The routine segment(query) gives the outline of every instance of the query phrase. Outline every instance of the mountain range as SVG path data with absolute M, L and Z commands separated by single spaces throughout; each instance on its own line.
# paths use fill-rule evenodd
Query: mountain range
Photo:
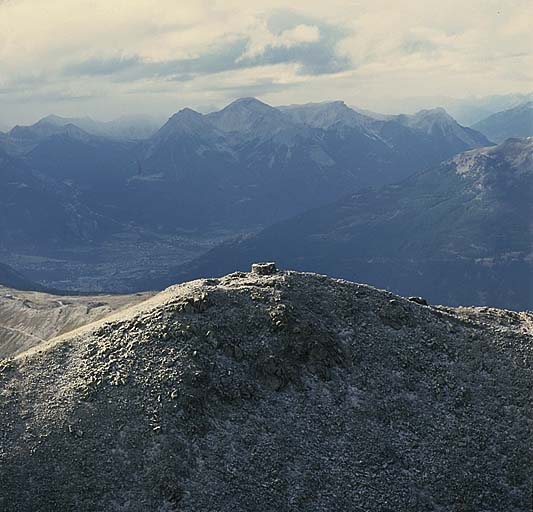
M 91 210 L 118 221 L 165 231 L 206 227 L 230 229 L 263 226 L 339 198 L 349 190 L 394 182 L 467 149 L 490 145 L 490 141 L 481 134 L 458 124 L 441 108 L 412 115 L 373 118 L 355 111 L 341 102 L 275 108 L 252 98 L 242 98 L 215 113 L 203 115 L 188 108 L 178 112 L 152 136 L 140 142 L 120 140 L 88 133 L 88 122 L 47 117 L 31 127 L 14 127 L 4 140 L 4 149 L 23 157 L 30 167 L 43 175 L 68 184 L 79 190 L 79 197 Z
M 398 183 L 381 188 L 360 191 L 332 204 L 316 209 L 269 227 L 254 236 L 223 244 L 167 276 L 167 282 L 223 274 L 230 270 L 247 268 L 252 261 L 273 260 L 281 265 L 302 270 L 312 270 L 388 288 L 398 293 L 427 296 L 432 301 L 450 304 L 489 304 L 521 309 L 533 309 L 533 267 L 531 263 L 533 204 L 533 138 L 525 139 L 510 139 L 498 146 L 473 150 L 461 154 L 429 170 L 417 173 Z
M 531 143 L 512 140 L 494 149 L 489 139 L 478 131 L 460 125 L 441 107 L 408 115 L 385 115 L 355 110 L 342 101 L 273 107 L 253 98 L 243 98 L 214 113 L 202 114 L 190 109 L 180 110 L 147 139 L 135 140 L 99 134 L 87 121 L 50 116 L 29 127 L 16 127 L 3 137 L 0 162 L 1 196 L 0 259 L 53 288 L 76 289 L 92 282 L 87 290 L 128 291 L 159 288 L 176 280 L 229 271 L 258 259 L 274 259 L 287 266 L 366 281 L 404 293 L 419 293 L 445 303 L 493 304 L 510 307 L 530 307 L 529 284 L 522 276 L 529 271 L 527 219 L 530 188 L 529 173 L 515 174 L 512 154 L 517 151 L 527 162 Z M 455 171 L 462 157 L 480 172 L 481 179 Z M 208 248 L 242 233 L 255 234 L 244 241 L 227 243 L 202 256 Z M 461 279 L 468 274 L 472 282 L 467 291 L 461 289 Z
M 37 144 L 50 136 L 63 134 L 72 136 L 85 138 L 89 135 L 111 138 L 117 140 L 140 140 L 148 138 L 156 132 L 159 127 L 156 120 L 147 116 L 126 116 L 107 122 L 95 121 L 89 117 L 77 118 L 68 118 L 55 115 L 48 115 L 31 126 L 17 125 L 6 132 L 0 135 L 0 144 L 14 152 L 25 153 Z

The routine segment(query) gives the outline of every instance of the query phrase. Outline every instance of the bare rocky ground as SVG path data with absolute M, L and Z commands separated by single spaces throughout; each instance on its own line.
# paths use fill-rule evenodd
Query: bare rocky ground
M 358 511 L 525 512 L 530 508 L 532 454 L 533 314 L 478 308 L 445 308 L 428 306 L 366 286 L 313 274 L 269 271 L 261 273 L 235 273 L 219 279 L 200 280 L 173 287 L 147 301 L 96 324 L 54 339 L 0 364 L 0 511 L 138 511 Z
M 0 359 L 16 355 L 25 351 L 36 345 L 90 323 L 108 316 L 112 313 L 146 300 L 154 294 L 149 292 L 129 295 L 64 296 L 38 292 L 17 290 L 0 286 Z

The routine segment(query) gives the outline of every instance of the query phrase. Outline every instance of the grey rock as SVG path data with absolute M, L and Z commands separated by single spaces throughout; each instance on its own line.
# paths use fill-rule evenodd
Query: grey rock
M 269 262 L 267 263 L 256 263 L 252 264 L 251 269 L 252 273 L 259 275 L 270 275 L 274 274 L 278 271 L 274 262 Z
M 52 341 L 34 351 L 0 363 L 0 510 L 23 512 L 221 511 L 403 511 L 442 510 L 523 512 L 529 508 L 533 458 L 531 390 L 533 386 L 533 314 L 484 308 L 426 308 L 370 287 L 307 273 L 279 272 L 269 275 L 242 273 L 220 278 L 215 285 L 201 280 L 169 288 L 156 297 L 99 324 Z
M 429 305 L 427 300 L 425 298 L 421 297 L 411 296 L 412 297 L 408 297 L 408 300 L 412 302 L 416 303 L 420 305 L 428 306 Z
M 409 314 L 399 301 L 395 299 L 391 299 L 379 309 L 379 315 L 384 324 L 394 329 L 398 330 L 405 326 L 409 325 L 411 320 Z

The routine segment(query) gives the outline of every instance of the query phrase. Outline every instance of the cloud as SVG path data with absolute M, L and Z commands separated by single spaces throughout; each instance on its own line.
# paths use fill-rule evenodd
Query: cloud
M 119 56 L 117 57 L 95 57 L 84 60 L 80 62 L 69 63 L 63 68 L 63 72 L 67 75 L 79 76 L 96 75 L 111 75 L 132 69 L 132 68 L 137 67 L 141 64 L 141 59 L 137 56 L 128 57 L 124 56 Z
M 273 33 L 269 30 L 266 21 L 255 30 L 253 35 L 250 39 L 247 51 L 243 56 L 243 58 L 253 59 L 265 53 L 267 50 L 275 48 L 292 48 L 301 45 L 316 43 L 320 41 L 321 36 L 319 27 L 315 25 L 300 24 L 292 27 L 278 34 Z
M 533 14 L 531 0 L 447 0 L 415 0 L 399 3 L 392 0 L 355 1 L 351 0 L 293 0 L 289 11 L 285 0 L 239 0 L 179 2 L 172 0 L 16 0 L 0 3 L 0 89 L 4 116 L 38 115 L 53 107 L 56 96 L 58 109 L 74 108 L 76 102 L 59 99 L 82 97 L 80 108 L 94 108 L 93 115 L 121 115 L 132 109 L 169 110 L 183 106 L 221 105 L 232 97 L 257 92 L 266 101 L 282 103 L 340 98 L 359 106 L 380 110 L 382 105 L 400 105 L 403 95 L 442 95 L 457 96 L 494 94 L 531 89 L 533 68 L 529 20 Z M 31 109 L 22 102 L 33 97 Z
M 268 19 L 260 20 L 252 33 L 246 36 L 236 35 L 204 48 L 199 55 L 178 59 L 154 59 L 139 55 L 127 56 L 122 55 L 90 57 L 78 62 L 68 62 L 62 69 L 63 74 L 69 76 L 110 76 L 115 81 L 133 81 L 154 78 L 178 81 L 189 81 L 198 76 L 248 68 L 254 68 L 280 64 L 297 64 L 297 74 L 312 75 L 334 73 L 350 67 L 351 63 L 347 56 L 336 55 L 336 44 L 342 37 L 342 33 L 324 25 L 297 24 L 297 17 L 291 26 L 277 33 L 271 32 L 268 27 Z
M 240 62 L 248 66 L 288 63 L 300 64 L 296 73 L 303 75 L 318 75 L 336 73 L 349 68 L 353 65 L 349 56 L 338 54 L 337 45 L 347 33 L 338 27 L 303 16 L 299 16 L 292 11 L 285 12 L 285 17 L 281 19 L 281 12 L 278 11 L 265 20 L 260 20 L 250 37 L 247 50 L 240 58 Z
M 283 32 L 279 37 L 278 45 L 288 47 L 306 43 L 314 43 L 320 40 L 320 31 L 317 26 L 301 24 Z
M 146 79 L 158 79 L 183 81 L 189 80 L 199 75 L 217 73 L 229 69 L 235 69 L 242 66 L 236 63 L 246 48 L 246 41 L 235 41 L 216 48 L 209 49 L 199 56 L 181 59 L 161 60 L 150 60 L 139 55 L 127 56 L 104 56 L 92 57 L 78 61 L 69 62 L 61 69 L 61 74 L 65 76 L 95 77 L 104 76 L 115 82 L 133 82 Z

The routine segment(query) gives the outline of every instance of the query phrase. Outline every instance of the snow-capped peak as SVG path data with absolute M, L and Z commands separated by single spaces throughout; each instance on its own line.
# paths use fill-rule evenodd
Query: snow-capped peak
M 432 109 L 425 109 L 411 115 L 402 114 L 397 116 L 394 116 L 397 121 L 406 126 L 430 133 L 435 126 L 438 125 L 442 127 L 447 126 L 458 126 L 458 124 L 453 117 L 448 114 L 444 108 L 440 107 Z
M 332 101 L 334 102 L 314 103 L 310 103 L 302 105 L 290 105 L 279 108 L 288 115 L 295 122 L 316 128 L 327 129 L 337 124 L 354 127 L 364 127 L 371 119 L 347 106 L 344 101 Z
M 241 98 L 231 103 L 220 111 L 209 114 L 206 117 L 209 122 L 218 129 L 224 132 L 239 132 L 259 130 L 264 129 L 266 125 L 272 127 L 273 125 L 283 123 L 282 114 L 276 109 L 254 98 Z
M 189 108 L 185 108 L 172 115 L 169 119 L 157 133 L 157 136 L 166 138 L 171 135 L 178 134 L 187 134 L 196 133 L 202 130 L 205 130 L 206 124 L 205 117 L 200 113 Z
M 486 137 L 472 129 L 462 126 L 444 109 L 440 107 L 438 108 L 422 110 L 412 115 L 404 115 L 392 116 L 391 119 L 410 128 L 417 130 L 431 136 L 436 136 L 457 139 L 462 141 L 468 146 L 488 146 L 492 144 Z

